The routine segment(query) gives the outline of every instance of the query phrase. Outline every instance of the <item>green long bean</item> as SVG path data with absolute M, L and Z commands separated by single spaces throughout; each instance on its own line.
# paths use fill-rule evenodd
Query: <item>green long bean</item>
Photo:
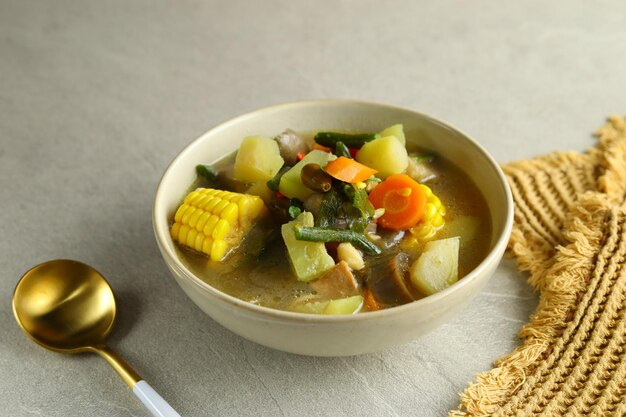
M 344 230 L 321 227 L 296 227 L 294 230 L 296 239 L 315 242 L 348 242 L 370 255 L 377 255 L 382 253 L 381 249 L 372 242 L 367 239 L 363 234 L 355 232 L 351 230 Z

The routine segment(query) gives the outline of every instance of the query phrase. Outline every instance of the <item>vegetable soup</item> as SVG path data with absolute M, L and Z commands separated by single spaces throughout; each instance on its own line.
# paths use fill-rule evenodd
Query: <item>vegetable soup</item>
M 378 133 L 317 132 L 310 134 L 297 133 L 289 129 L 273 138 L 254 136 L 245 138 L 237 151 L 211 164 L 195 166 L 198 176 L 171 221 L 171 233 L 183 262 L 198 277 L 219 290 L 248 302 L 268 307 L 312 314 L 352 314 L 383 309 L 411 302 L 445 289 L 474 269 L 488 253 L 491 234 L 491 218 L 484 198 L 469 177 L 445 158 L 406 143 L 402 125 L 394 125 Z

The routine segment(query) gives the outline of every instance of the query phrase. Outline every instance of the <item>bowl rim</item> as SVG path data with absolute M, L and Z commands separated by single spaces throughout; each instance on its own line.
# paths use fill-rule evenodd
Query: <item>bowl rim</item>
M 207 130 L 185 146 L 168 164 L 158 183 L 153 201 L 152 212 L 152 221 L 154 234 L 161 253 L 170 268 L 174 267 L 180 272 L 180 276 L 207 293 L 221 301 L 251 313 L 274 319 L 288 321 L 331 324 L 369 320 L 385 317 L 394 317 L 429 304 L 433 304 L 473 282 L 494 262 L 498 262 L 507 246 L 513 223 L 513 202 L 511 190 L 500 166 L 488 152 L 471 136 L 451 125 L 426 114 L 411 109 L 374 101 L 337 98 L 327 98 L 292 101 L 263 107 L 243 113 L 222 122 Z M 164 243 L 169 234 L 169 227 L 161 227 L 157 218 L 158 204 L 162 198 L 164 179 L 171 173 L 174 166 L 208 136 L 215 134 L 233 125 L 245 122 L 249 118 L 256 117 L 265 113 L 274 112 L 295 107 L 325 106 L 326 105 L 358 105 L 383 108 L 412 113 L 455 132 L 464 138 L 488 161 L 499 180 L 499 184 L 506 197 L 506 209 L 504 226 L 493 247 L 480 263 L 460 280 L 440 292 L 406 304 L 363 314 L 341 315 L 324 315 L 294 312 L 256 305 L 225 293 L 198 278 L 182 263 L 172 248 Z

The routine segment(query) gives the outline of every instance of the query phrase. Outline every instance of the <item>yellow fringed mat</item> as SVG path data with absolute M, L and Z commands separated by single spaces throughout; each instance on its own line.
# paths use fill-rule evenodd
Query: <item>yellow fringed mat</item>
M 509 252 L 516 258 L 520 269 L 530 274 L 529 284 L 540 292 L 539 305 L 529 321 L 520 331 L 521 345 L 511 353 L 499 359 L 490 371 L 480 374 L 461 396 L 459 410 L 451 411 L 450 416 L 626 416 L 626 118 L 611 116 L 607 124 L 596 132 L 598 145 L 584 153 L 558 152 L 532 160 L 513 163 L 503 167 L 511 187 L 515 204 L 515 221 L 509 245 Z

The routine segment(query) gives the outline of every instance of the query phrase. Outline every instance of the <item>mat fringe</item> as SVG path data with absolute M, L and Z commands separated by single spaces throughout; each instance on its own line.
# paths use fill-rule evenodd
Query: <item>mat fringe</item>
M 595 259 L 605 237 L 604 223 L 614 205 L 622 206 L 626 192 L 626 120 L 618 116 L 611 116 L 606 125 L 596 131 L 598 145 L 585 153 L 569 152 L 558 152 L 528 161 L 516 162 L 503 167 L 511 182 L 516 174 L 540 171 L 555 174 L 554 170 L 573 169 L 582 181 L 571 181 L 577 194 L 570 207 L 564 207 L 565 217 L 551 220 L 562 221 L 564 231 L 561 236 L 552 236 L 560 243 L 555 246 L 548 244 L 530 223 L 526 215 L 520 214 L 517 199 L 515 222 L 509 244 L 509 253 L 515 257 L 520 270 L 530 272 L 529 284 L 540 292 L 539 303 L 528 324 L 524 325 L 519 333 L 522 343 L 512 352 L 497 360 L 491 370 L 477 375 L 476 379 L 460 396 L 460 409 L 449 412 L 449 416 L 488 416 L 505 413 L 508 407 L 504 407 L 526 381 L 540 362 L 549 355 L 555 342 L 561 335 L 586 288 Z M 585 189 L 585 177 L 595 178 L 593 190 Z

